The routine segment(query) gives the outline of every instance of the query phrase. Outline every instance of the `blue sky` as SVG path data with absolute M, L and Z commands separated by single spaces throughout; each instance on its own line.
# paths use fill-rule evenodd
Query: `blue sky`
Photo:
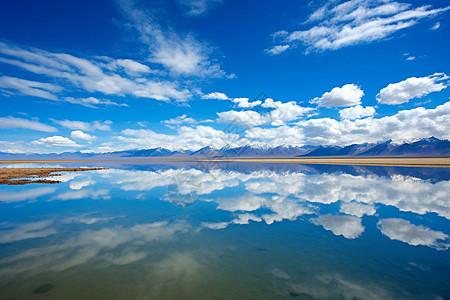
M 448 49 L 450 45 L 450 8 L 447 1 L 382 1 L 368 0 L 299 2 L 295 1 L 172 0 L 27 1 L 3 1 L 0 5 L 0 151 L 9 153 L 85 151 L 102 152 L 138 148 L 168 147 L 194 150 L 206 146 L 257 144 L 270 145 L 336 145 L 429 137 L 450 138 L 450 90 Z

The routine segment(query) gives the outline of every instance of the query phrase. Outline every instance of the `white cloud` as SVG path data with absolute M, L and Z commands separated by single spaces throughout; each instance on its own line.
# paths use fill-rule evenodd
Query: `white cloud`
M 0 139 L 0 152 L 4 153 L 15 154 L 20 154 L 28 152 L 23 148 L 23 142 L 21 141 L 1 141 Z
M 442 139 L 450 139 L 450 134 L 448 130 L 450 127 L 450 101 L 433 109 L 428 109 L 421 107 L 409 110 L 403 110 L 392 116 L 387 116 L 379 118 L 368 118 L 352 120 L 345 119 L 340 121 L 329 118 L 322 118 L 303 120 L 298 121 L 294 126 L 282 126 L 274 128 L 263 128 L 255 127 L 245 133 L 245 137 L 256 142 L 267 143 L 274 145 L 284 145 L 288 140 L 290 145 L 347 145 L 356 143 L 375 142 L 385 141 L 389 139 L 414 139 L 432 136 Z
M 62 126 L 72 130 L 76 130 L 91 131 L 98 130 L 109 131 L 111 130 L 110 126 L 113 122 L 108 120 L 106 121 L 101 121 L 85 122 L 81 121 L 61 120 L 56 120 L 52 119 L 52 121 Z
M 407 61 L 411 61 L 415 59 L 417 57 L 412 56 L 408 56 L 406 59 Z
M 196 16 L 205 14 L 214 6 L 222 3 L 222 0 L 178 0 L 177 2 L 182 8 L 186 9 L 186 14 L 192 16 Z
M 80 190 L 87 186 L 95 184 L 95 181 L 91 180 L 87 179 L 89 180 L 78 181 L 74 182 L 70 182 L 69 187 L 72 190 Z
M 214 230 L 218 230 L 226 228 L 229 224 L 228 222 L 219 222 L 215 223 L 211 222 L 202 222 L 200 226 L 206 228 Z
M 81 139 L 89 141 L 96 139 L 96 137 L 89 134 L 85 133 L 84 132 L 80 130 L 76 130 L 71 132 L 71 137 L 75 139 Z
M 68 138 L 60 136 L 50 136 L 52 137 L 42 138 L 31 142 L 31 144 L 36 145 L 54 146 L 63 147 L 81 147 L 73 141 Z
M 275 101 L 271 98 L 267 98 L 262 105 L 260 100 L 249 103 L 247 98 L 235 98 L 232 102 L 237 102 L 241 105 L 252 107 L 259 105 L 267 111 L 264 113 L 250 110 L 240 111 L 234 111 L 234 110 L 217 113 L 219 117 L 217 121 L 220 123 L 229 123 L 248 127 L 261 126 L 269 124 L 275 126 L 279 126 L 283 125 L 287 122 L 295 121 L 313 112 L 316 109 L 300 106 L 294 101 L 287 102 Z
M 33 121 L 25 119 L 8 116 L 9 117 L 0 117 L 0 128 L 3 129 L 20 128 L 46 132 L 57 132 L 58 130 L 54 127 L 41 123 L 37 121 Z
M 0 57 L 0 63 L 9 64 L 33 73 L 64 81 L 68 87 L 81 88 L 88 92 L 98 92 L 107 95 L 114 95 L 121 96 L 132 95 L 136 97 L 153 99 L 161 101 L 185 101 L 191 98 L 192 94 L 189 90 L 181 88 L 177 82 L 151 79 L 143 77 L 136 77 L 149 73 L 145 66 L 137 62 L 128 59 L 122 60 L 116 60 L 106 57 L 101 57 L 86 59 L 63 53 L 55 53 L 33 48 L 27 49 L 0 42 L 0 53 L 7 57 Z M 4 76 L 0 81 L 2 87 L 16 90 L 22 93 L 37 96 L 47 99 L 64 101 L 64 98 L 60 99 L 49 92 L 60 92 L 61 88 L 53 84 L 36 82 Z M 74 97 L 67 96 L 67 101 L 78 104 L 86 104 L 86 101 L 73 101 Z M 114 102 L 106 102 L 98 104 L 114 105 Z M 105 64 L 105 60 L 110 61 L 115 65 Z M 66 88 L 66 93 L 70 90 Z
M 316 109 L 308 107 L 303 107 L 298 105 L 295 101 L 283 102 L 279 101 L 275 101 L 268 97 L 260 107 L 272 109 L 267 116 L 268 122 L 272 125 L 277 126 L 282 125 L 286 122 L 297 120 L 302 117 L 307 115 Z
M 449 236 L 440 231 L 435 231 L 422 225 L 415 225 L 410 223 L 409 221 L 397 218 L 391 218 L 389 219 L 383 219 L 378 222 L 377 225 L 383 234 L 393 240 L 398 240 L 411 245 L 416 246 L 420 245 L 437 248 L 438 249 L 448 249 L 450 245 L 448 240 Z
M 5 88 L 5 89 L 18 91 L 20 94 L 42 98 L 52 100 L 57 100 L 57 96 L 52 93 L 58 92 L 62 90 L 62 88 L 56 85 L 52 84 L 26 80 L 18 78 L 6 76 L 2 76 L 0 79 L 0 88 Z
M 283 52 L 284 52 L 290 48 L 290 46 L 288 45 L 277 45 L 269 49 L 265 49 L 265 52 L 271 55 L 277 55 Z
M 117 103 L 110 100 L 106 100 L 98 99 L 94 97 L 83 98 L 63 97 L 64 101 L 66 101 L 70 103 L 77 104 L 88 107 L 95 108 L 99 105 L 114 106 L 128 106 L 128 104 L 122 103 Z
M 388 104 L 393 105 L 405 103 L 414 98 L 420 98 L 434 92 L 439 92 L 447 87 L 448 76 L 442 73 L 436 73 L 430 76 L 415 78 L 417 77 L 411 77 L 403 81 L 396 83 L 392 83 L 380 90 L 376 97 L 378 102 L 381 104 Z
M 249 108 L 257 106 L 261 104 L 262 102 L 259 100 L 258 100 L 251 102 L 250 103 L 248 98 L 235 98 L 231 100 L 231 101 L 238 104 L 238 107 L 245 108 Z
M 346 108 L 339 111 L 340 117 L 342 119 L 349 119 L 351 120 L 358 119 L 366 117 L 371 117 L 375 114 L 375 110 L 373 107 L 369 106 L 365 107 L 365 108 L 359 105 L 356 106 L 347 108 Z
M 41 238 L 56 234 L 56 229 L 49 227 L 53 223 L 50 221 L 42 221 L 38 222 L 35 222 L 16 225 L 13 229 L 2 230 L 2 234 L 0 237 L 0 244 L 4 244 L 11 243 L 27 239 L 37 238 Z
M 131 76 L 139 76 L 143 74 L 152 73 L 154 73 L 158 71 L 151 70 L 148 66 L 135 61 L 130 59 L 111 59 L 107 57 L 101 57 L 108 61 L 110 61 L 106 66 L 108 69 L 113 70 L 119 70 L 121 69 L 126 73 Z
M 431 30 L 435 30 L 439 29 L 441 25 L 440 22 L 436 22 L 435 25 L 434 25 L 429 29 Z
M 229 100 L 228 96 L 226 94 L 219 92 L 213 92 L 202 96 L 201 98 L 203 99 L 212 100 L 212 99 L 217 100 Z
M 155 19 L 150 13 L 136 7 L 132 1 L 118 1 L 119 7 L 125 17 L 131 22 L 133 27 L 140 35 L 142 41 L 148 46 L 151 53 L 149 59 L 151 62 L 160 64 L 169 70 L 172 74 L 193 76 L 216 77 L 225 77 L 225 73 L 216 62 L 212 60 L 209 56 L 212 51 L 208 46 L 196 40 L 192 35 L 180 36 L 175 31 L 170 28 L 164 29 Z M 212 1 L 199 0 L 197 1 L 190 1 L 193 12 L 200 13 L 205 6 L 202 5 Z
M 316 104 L 320 106 L 331 107 L 341 107 L 352 106 L 357 105 L 361 103 L 361 99 L 364 94 L 363 90 L 362 90 L 357 86 L 353 84 L 346 84 L 340 88 L 341 87 L 335 87 L 329 92 L 324 93 L 321 97 L 316 97 L 309 102 Z
M 40 197 L 44 196 L 48 197 L 49 195 L 54 193 L 57 190 L 53 187 L 43 187 L 41 188 L 37 188 L 24 190 L 12 191 L 2 191 L 2 193 L 0 193 L 0 201 L 7 202 L 16 202 L 27 201 L 27 200 L 31 202 L 35 201 Z
M 222 147 L 229 144 L 234 145 L 239 139 L 239 135 L 231 133 L 226 133 L 208 126 L 199 125 L 195 127 L 180 126 L 177 130 L 177 135 L 161 134 L 157 133 L 151 130 L 139 129 L 141 130 L 127 129 L 122 131 L 123 136 L 119 136 L 118 140 L 126 143 L 127 149 L 136 148 L 156 148 L 162 146 L 171 149 L 180 149 L 197 150 L 205 146 Z
M 161 122 L 168 125 L 179 125 L 188 123 L 189 124 L 194 124 L 198 122 L 194 119 L 186 116 L 188 115 L 184 114 L 168 120 L 165 120 Z
M 360 218 L 364 216 L 365 215 L 374 215 L 376 211 L 373 205 L 369 205 L 356 202 L 345 202 L 340 205 L 340 212 L 350 215 L 353 215 Z
M 14 263 L 14 268 L 4 268 L 0 270 L 0 277 L 9 279 L 18 274 L 38 274 L 52 272 L 59 272 L 79 265 L 100 263 L 104 265 L 122 265 L 129 264 L 144 258 L 148 255 L 149 244 L 158 241 L 168 240 L 177 233 L 187 231 L 189 225 L 183 222 L 169 223 L 165 221 L 145 224 L 137 224 L 131 227 L 113 226 L 96 228 L 96 230 L 88 229 L 78 232 L 66 238 L 53 240 L 47 244 L 25 250 L 4 258 L 3 263 Z M 56 233 L 56 230 L 49 227 L 51 222 L 47 221 L 17 225 L 15 231 L 21 235 L 7 235 L 14 239 L 22 237 L 43 237 Z M 36 232 L 29 232 L 35 228 Z
M 314 224 L 323 226 L 327 230 L 332 231 L 336 235 L 341 235 L 348 239 L 354 239 L 360 236 L 364 230 L 360 218 L 354 216 L 344 215 L 322 215 L 317 218 L 311 220 Z
M 254 101 L 250 103 L 248 98 L 229 98 L 226 94 L 219 92 L 214 92 L 202 96 L 201 98 L 203 99 L 210 100 L 229 100 L 233 102 L 234 103 L 238 104 L 238 107 L 244 108 L 248 108 L 257 106 L 263 103 L 259 100 Z
M 242 125 L 247 127 L 260 126 L 267 124 L 267 119 L 263 116 L 257 112 L 253 111 L 237 111 L 231 110 L 233 111 L 229 111 L 221 112 L 217 113 L 218 117 L 219 117 L 217 121 L 219 123 Z
M 432 9 L 430 5 L 415 7 L 409 4 L 392 1 L 351 0 L 349 1 L 332 3 L 324 5 L 311 14 L 306 24 L 317 23 L 306 30 L 289 32 L 283 31 L 282 35 L 275 35 L 276 38 L 281 38 L 281 42 L 294 46 L 301 43 L 307 46 L 307 52 L 314 51 L 335 50 L 346 47 L 364 43 L 369 43 L 387 38 L 391 36 L 398 31 L 416 25 L 422 18 L 430 18 L 435 16 L 440 13 L 447 11 L 450 7 Z

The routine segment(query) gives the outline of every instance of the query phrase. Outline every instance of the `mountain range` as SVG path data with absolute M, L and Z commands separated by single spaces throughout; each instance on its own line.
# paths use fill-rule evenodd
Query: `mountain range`
M 140 149 L 103 153 L 94 153 L 68 152 L 57 154 L 53 153 L 49 154 L 13 154 L 0 152 L 0 159 L 5 160 L 32 159 L 98 159 L 141 158 L 177 158 L 181 159 L 186 158 L 214 158 L 251 157 L 255 158 L 268 157 L 320 157 L 327 156 L 388 157 L 398 156 L 405 157 L 450 157 L 450 140 L 441 140 L 434 137 L 430 137 L 410 142 L 395 142 L 391 140 L 378 143 L 368 143 L 347 145 L 343 147 L 339 146 L 322 145 L 316 146 L 293 146 L 287 145 L 275 146 L 271 146 L 263 144 L 247 145 L 239 147 L 226 146 L 221 148 L 215 148 L 211 146 L 204 147 L 195 151 L 188 151 L 182 150 L 174 151 L 163 147 L 148 149 Z

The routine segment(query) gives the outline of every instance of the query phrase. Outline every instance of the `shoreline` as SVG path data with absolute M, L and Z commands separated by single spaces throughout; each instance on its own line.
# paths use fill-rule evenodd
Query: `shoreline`
M 368 158 L 352 157 L 330 157 L 286 158 L 238 158 L 187 158 L 183 159 L 177 158 L 148 158 L 142 159 L 138 158 L 122 159 L 93 159 L 57 160 L 0 160 L 0 169 L 2 164 L 37 163 L 50 163 L 101 162 L 244 162 L 267 163 L 286 163 L 309 164 L 347 165 L 389 166 L 420 167 L 450 167 L 450 157 L 372 157 Z
M 33 183 L 48 184 L 52 184 L 61 183 L 60 180 L 41 179 L 39 178 L 52 177 L 56 177 L 62 175 L 53 173 L 60 172 L 75 172 L 84 171 L 101 170 L 105 168 L 0 168 L 0 185 L 23 185 Z M 35 179 L 28 179 L 33 178 Z

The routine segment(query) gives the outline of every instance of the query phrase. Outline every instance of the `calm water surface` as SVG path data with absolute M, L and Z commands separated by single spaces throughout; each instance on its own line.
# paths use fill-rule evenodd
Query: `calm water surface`
M 0 299 L 450 299 L 450 170 L 445 168 L 409 168 L 237 163 L 225 164 L 210 163 L 196 164 L 180 163 L 171 165 L 140 163 L 132 165 L 112 164 L 105 170 L 64 174 L 59 178 L 63 183 L 50 185 L 0 186 Z

